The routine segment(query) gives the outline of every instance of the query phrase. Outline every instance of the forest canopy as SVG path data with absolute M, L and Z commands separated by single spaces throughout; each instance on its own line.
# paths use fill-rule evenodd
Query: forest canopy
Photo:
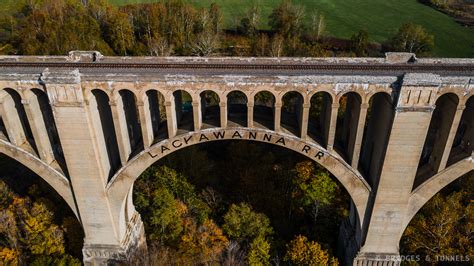
M 380 56 L 386 51 L 404 51 L 413 52 L 419 55 L 429 55 L 434 49 L 434 38 L 422 26 L 411 23 L 404 24 L 396 35 L 382 43 L 370 43 L 367 31 L 356 32 L 349 40 L 332 37 L 326 34 L 325 16 L 317 12 L 308 13 L 303 7 L 288 0 L 283 1 L 273 9 L 268 18 L 269 29 L 259 29 L 262 17 L 260 7 L 251 6 L 240 19 L 235 29 L 222 29 L 223 19 L 220 7 L 215 3 L 206 8 L 199 8 L 180 0 L 165 0 L 154 3 L 126 5 L 118 7 L 110 4 L 105 0 L 21 0 L 11 14 L 0 18 L 0 53 L 20 55 L 64 55 L 73 50 L 96 50 L 106 55 L 152 55 L 157 56 L 182 55 L 209 56 L 213 55 L 238 56 L 311 56 L 315 57 L 332 56 Z M 311 17 L 309 25 L 305 17 Z M 403 45 L 407 40 L 411 45 Z

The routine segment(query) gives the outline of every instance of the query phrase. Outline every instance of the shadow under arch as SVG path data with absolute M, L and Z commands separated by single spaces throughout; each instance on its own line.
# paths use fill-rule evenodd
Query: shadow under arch
M 471 156 L 446 168 L 442 171 L 435 175 L 419 186 L 411 193 L 408 203 L 408 211 L 403 222 L 401 235 L 403 233 L 410 222 L 418 212 L 429 200 L 443 189 L 469 172 L 474 170 L 474 158 Z
M 363 222 L 366 207 L 369 197 L 371 189 L 367 183 L 360 174 L 338 156 L 331 153 L 315 143 L 304 141 L 298 138 L 284 133 L 270 132 L 268 130 L 244 128 L 235 128 L 229 129 L 214 128 L 204 130 L 197 132 L 191 132 L 177 136 L 173 138 L 162 141 L 143 151 L 132 159 L 114 175 L 107 185 L 106 190 L 112 210 L 112 214 L 118 222 L 117 226 L 122 234 L 125 233 L 126 221 L 123 217 L 131 217 L 134 210 L 133 206 L 130 206 L 134 182 L 141 174 L 154 163 L 160 159 L 176 151 L 189 146 L 210 141 L 227 140 L 241 140 L 258 141 L 281 146 L 297 152 L 309 158 L 325 168 L 342 184 L 349 194 L 354 203 L 359 220 Z
M 470 157 L 456 163 L 445 169 L 430 179 L 419 186 L 413 191 L 409 200 L 407 213 L 404 218 L 398 238 L 399 246 L 402 251 L 410 239 L 405 236 L 410 225 L 413 225 L 420 216 L 427 220 L 428 224 L 424 223 L 421 232 L 431 231 L 425 228 L 433 225 L 439 227 L 443 230 L 434 230 L 435 232 L 428 233 L 425 239 L 429 239 L 438 238 L 441 231 L 444 236 L 452 230 L 459 232 L 460 228 L 456 226 L 452 227 L 448 224 L 455 222 L 460 222 L 450 218 L 446 218 L 446 212 L 456 212 L 456 208 L 444 200 L 440 201 L 446 208 L 439 213 L 434 214 L 434 211 L 440 207 L 436 204 L 429 206 L 435 200 L 436 196 L 442 195 L 445 199 L 464 188 L 467 193 L 465 199 L 462 199 L 464 212 L 468 210 L 469 198 L 472 194 L 472 188 L 469 184 L 474 176 L 474 159 Z M 463 217 L 464 213 L 462 211 L 455 216 L 458 218 L 462 218 L 468 223 L 472 222 L 465 216 Z M 450 256 L 454 251 L 441 254 Z M 431 212 L 425 212 L 426 209 L 432 207 Z M 434 218 L 430 217 L 432 214 L 440 216 Z M 458 260 L 457 265 L 465 265 Z M 438 252 L 443 251 L 441 248 Z M 442 223 L 439 219 L 443 219 Z M 442 263 L 440 265 L 447 265 Z
M 221 120 L 220 107 L 220 99 L 219 95 L 215 92 L 211 90 L 205 90 L 199 94 L 201 106 L 202 121 L 202 125 L 201 129 L 211 128 L 216 127 L 220 127 Z
M 3 140 L 0 140 L 0 153 L 18 162 L 36 174 L 54 189 L 57 193 L 67 204 L 78 220 L 81 221 L 77 208 L 69 180 L 65 176 L 36 157 L 26 151 L 15 146 Z
M 418 165 L 418 169 L 415 177 L 414 188 L 415 188 L 427 180 L 439 171 L 442 157 L 454 119 L 455 113 L 460 101 L 459 97 L 453 93 L 445 93 L 438 98 L 435 103 L 436 108 L 433 111 L 429 126 Z

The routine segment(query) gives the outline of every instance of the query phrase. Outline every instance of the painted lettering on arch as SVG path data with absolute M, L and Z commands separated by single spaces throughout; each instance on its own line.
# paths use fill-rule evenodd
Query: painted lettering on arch
M 197 134 L 191 135 L 187 135 L 169 140 L 169 142 L 165 142 L 159 146 L 158 151 L 162 156 L 174 150 L 180 149 L 196 143 L 200 143 L 217 140 L 222 140 L 243 139 L 259 141 L 270 143 L 283 146 L 292 146 L 291 144 L 294 140 L 286 138 L 280 135 L 267 132 L 258 132 L 237 130 L 228 132 L 225 130 L 207 132 L 203 131 Z M 317 147 L 305 144 L 300 148 L 298 148 L 300 152 L 317 160 L 321 160 L 328 154 L 325 152 L 317 148 Z

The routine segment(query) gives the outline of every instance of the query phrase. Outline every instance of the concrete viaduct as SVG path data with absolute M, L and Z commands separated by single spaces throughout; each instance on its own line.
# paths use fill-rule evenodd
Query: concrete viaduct
M 399 255 L 399 241 L 410 220 L 430 198 L 451 182 L 474 169 L 473 149 L 474 137 L 474 59 L 417 59 L 413 54 L 388 53 L 385 58 L 198 58 L 106 57 L 97 52 L 74 51 L 67 56 L 0 56 L 0 152 L 16 160 L 36 173 L 54 188 L 75 213 L 85 232 L 83 253 L 85 265 L 102 265 L 112 261 L 129 262 L 145 243 L 144 229 L 140 216 L 134 209 L 132 198 L 133 183 L 145 169 L 161 158 L 184 147 L 209 141 L 240 139 L 263 142 L 285 147 L 307 156 L 329 170 L 347 190 L 352 199 L 350 216 L 341 229 L 339 239 L 347 261 L 356 265 L 398 265 L 399 261 L 389 256 Z

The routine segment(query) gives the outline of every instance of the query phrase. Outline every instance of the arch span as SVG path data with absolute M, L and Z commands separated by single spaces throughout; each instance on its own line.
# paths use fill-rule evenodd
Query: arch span
M 210 141 L 227 140 L 242 140 L 257 141 L 282 146 L 304 155 L 321 165 L 334 175 L 349 193 L 355 205 L 360 220 L 362 221 L 364 216 L 365 210 L 371 189 L 360 174 L 357 172 L 340 157 L 328 151 L 315 143 L 305 141 L 290 135 L 262 129 L 240 128 L 230 128 L 226 129 L 218 128 L 213 128 L 200 131 L 191 132 L 177 136 L 173 138 L 162 141 L 146 149 L 132 159 L 115 174 L 108 184 L 106 189 L 110 202 L 114 217 L 121 217 L 122 210 L 127 198 L 128 194 L 138 176 L 154 163 L 160 159 L 176 151 L 189 146 Z M 118 220 L 122 223 L 122 218 Z
M 79 220 L 80 221 L 75 203 L 73 194 L 71 189 L 69 180 L 65 176 L 42 161 L 28 152 L 13 145 L 5 141 L 0 139 L 0 153 L 1 153 L 17 161 L 35 173 L 39 176 L 45 181 L 62 197 Z
M 434 196 L 445 187 L 462 176 L 468 173 L 474 169 L 474 159 L 472 155 L 446 168 L 442 171 L 430 178 L 415 189 L 412 193 L 409 199 L 408 204 L 407 212 L 405 216 L 402 227 L 401 234 L 403 233 L 410 222 L 420 209 Z

